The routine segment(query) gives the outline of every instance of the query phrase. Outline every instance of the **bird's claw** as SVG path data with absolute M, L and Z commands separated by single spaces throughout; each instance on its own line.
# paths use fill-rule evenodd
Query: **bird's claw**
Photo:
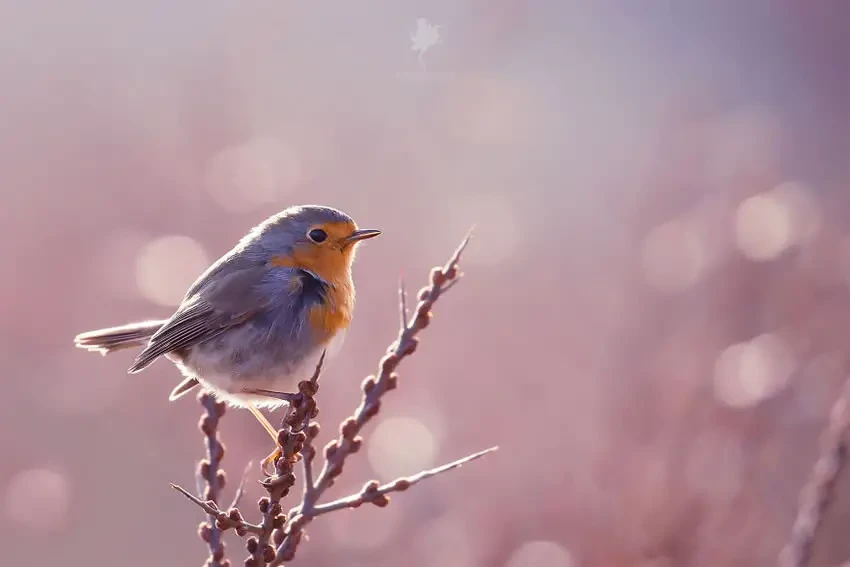
M 260 464 L 262 473 L 267 476 L 271 477 L 278 473 L 275 468 L 275 461 L 282 456 L 282 449 L 278 446 L 272 453 L 262 460 Z M 301 454 L 295 454 L 291 459 L 292 464 L 297 463 L 303 458 Z M 269 469 L 270 465 L 272 469 Z
M 273 452 L 262 460 L 260 464 L 261 470 L 264 475 L 269 476 L 273 476 L 276 472 L 274 466 L 276 460 L 282 455 L 282 449 L 278 446 Z M 269 466 L 272 466 L 271 470 L 269 470 Z

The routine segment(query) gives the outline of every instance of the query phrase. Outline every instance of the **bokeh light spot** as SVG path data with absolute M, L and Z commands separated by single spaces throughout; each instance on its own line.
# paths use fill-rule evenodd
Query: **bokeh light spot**
M 243 144 L 225 148 L 213 157 L 208 164 L 205 180 L 206 189 L 217 204 L 228 211 L 237 212 L 250 211 L 265 204 L 278 202 L 301 181 L 302 177 L 300 158 L 293 147 L 280 140 L 269 137 L 256 137 Z
M 780 201 L 790 213 L 791 227 L 791 240 L 796 244 L 805 243 L 818 235 L 823 223 L 823 212 L 814 192 L 801 182 L 793 181 L 786 181 L 773 188 L 770 193 L 772 197 Z
M 506 567 L 574 567 L 575 565 L 572 556 L 568 550 L 557 542 L 540 540 L 536 541 L 526 542 L 514 552 L 506 563 Z
M 71 501 L 71 487 L 67 478 L 57 471 L 45 468 L 33 468 L 17 472 L 9 481 L 6 492 L 6 512 L 13 525 L 42 533 L 46 531 L 55 531 L 67 524 Z
M 739 250 L 750 259 L 757 261 L 764 261 L 776 259 L 786 248 L 792 244 L 792 213 L 787 202 L 774 193 L 763 193 L 744 200 L 738 207 L 736 217 L 736 240 Z
M 382 420 L 376 428 L 368 446 L 368 456 L 370 464 L 377 474 L 387 480 L 401 476 L 406 476 L 433 466 L 438 447 L 436 439 L 432 432 L 419 420 L 407 417 L 390 417 Z
M 785 387 L 794 369 L 794 358 L 788 347 L 778 336 L 771 334 L 763 334 L 746 343 L 739 343 L 726 348 L 718 358 L 715 365 L 714 380 L 714 389 L 716 398 L 723 403 L 735 407 L 744 407 L 754 405 L 776 394 Z
M 187 289 L 208 266 L 209 262 L 206 254 L 200 244 L 190 237 L 176 235 L 162 237 L 149 242 L 139 253 L 136 263 L 136 280 L 139 290 L 145 298 L 154 303 L 165 306 L 173 306 L 178 305 Z

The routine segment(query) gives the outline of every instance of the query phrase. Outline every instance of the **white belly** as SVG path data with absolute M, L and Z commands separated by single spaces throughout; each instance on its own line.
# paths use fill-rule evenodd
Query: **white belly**
M 245 407 L 250 405 L 261 408 L 279 408 L 288 402 L 276 398 L 245 393 L 244 389 L 260 389 L 286 393 L 297 393 L 298 383 L 311 378 L 321 357 L 323 349 L 318 349 L 312 353 L 304 357 L 298 365 L 285 368 L 268 368 L 266 372 L 243 377 L 218 371 L 219 365 L 190 355 L 186 361 L 173 360 L 183 375 L 196 378 L 203 389 L 212 393 L 218 398 L 232 407 Z M 342 330 L 325 346 L 326 354 L 323 362 L 322 383 L 330 360 L 338 353 L 344 341 L 346 331 Z

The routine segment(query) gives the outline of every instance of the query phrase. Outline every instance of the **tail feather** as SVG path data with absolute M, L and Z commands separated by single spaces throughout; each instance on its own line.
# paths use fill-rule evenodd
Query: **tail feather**
M 118 350 L 146 345 L 151 336 L 165 324 L 167 320 L 157 320 L 139 322 L 108 328 L 90 331 L 77 335 L 74 340 L 75 346 L 94 352 L 99 352 L 104 355 Z

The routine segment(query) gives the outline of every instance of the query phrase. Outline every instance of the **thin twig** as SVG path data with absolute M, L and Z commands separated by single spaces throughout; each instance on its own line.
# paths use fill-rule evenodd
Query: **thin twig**
M 833 499 L 834 485 L 842 469 L 846 465 L 850 430 L 850 378 L 848 378 L 839 397 L 831 410 L 829 423 L 822 437 L 820 455 L 812 470 L 810 477 L 802 492 L 798 512 L 788 543 L 782 551 L 779 558 L 779 567 L 807 567 L 811 558 L 813 544 L 824 513 Z
M 242 531 L 238 528 L 244 528 L 244 532 L 259 533 L 262 531 L 262 527 L 258 525 L 252 524 L 241 519 L 234 519 L 230 515 L 219 509 L 217 505 L 211 500 L 204 502 L 180 486 L 172 483 L 171 487 L 176 490 L 209 514 L 217 529 L 221 531 L 232 528 Z M 220 527 L 223 523 L 226 527 Z
M 499 449 L 495 446 L 490 448 L 435 468 L 421 472 L 412 476 L 399 478 L 386 484 L 381 485 L 376 481 L 367 482 L 359 493 L 353 494 L 324 504 L 316 505 L 313 509 L 313 517 L 345 508 L 355 508 L 365 503 L 373 503 L 379 506 L 384 506 L 388 501 L 386 495 L 392 492 L 399 492 L 404 491 L 423 480 L 462 466 Z
M 233 499 L 231 503 L 230 508 L 237 508 L 244 494 L 244 487 L 247 480 L 248 475 L 250 471 L 253 467 L 253 461 L 249 461 L 244 469 L 238 486 Z

